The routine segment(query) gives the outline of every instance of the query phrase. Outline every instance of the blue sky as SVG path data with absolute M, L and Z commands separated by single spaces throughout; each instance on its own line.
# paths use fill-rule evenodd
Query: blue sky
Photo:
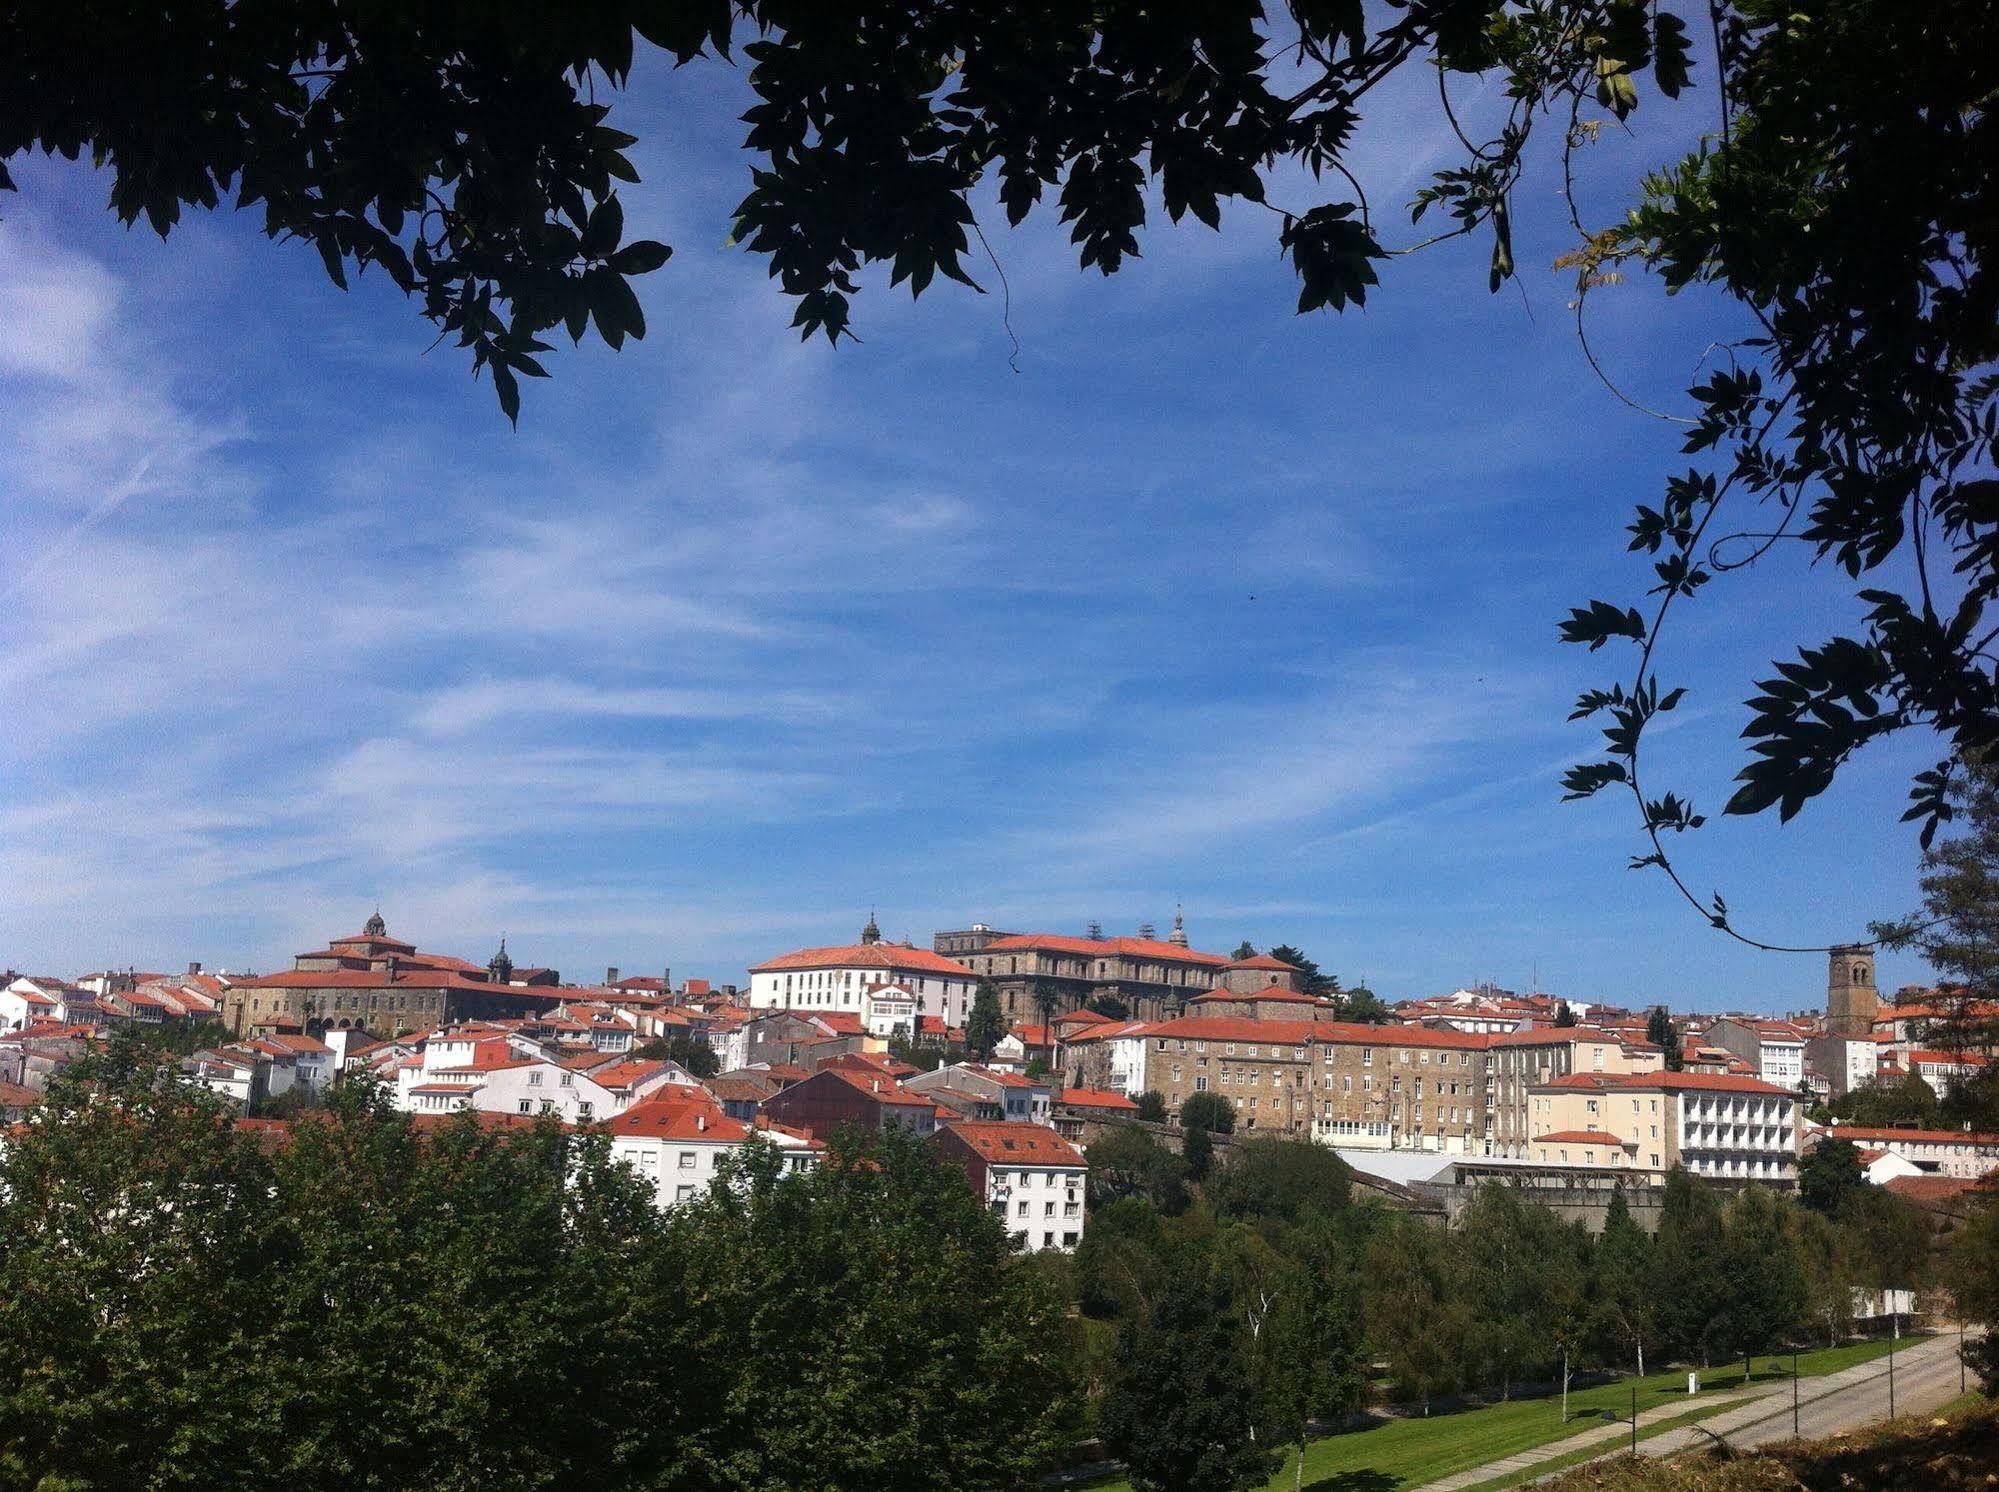
M 627 231 L 672 242 L 676 257 L 641 286 L 651 332 L 622 353 L 563 347 L 510 432 L 490 394 L 377 276 L 342 296 L 306 248 L 267 244 L 249 214 L 191 218 L 168 242 L 118 228 L 86 168 L 25 162 L 0 234 L 0 963 L 70 973 L 112 964 L 270 969 L 382 907 L 392 929 L 428 947 L 484 958 L 504 930 L 516 959 L 591 977 L 608 964 L 730 979 L 774 951 L 852 936 L 873 905 L 891 936 L 963 925 L 1126 931 L 1184 908 L 1196 945 L 1288 942 L 1394 998 L 1486 978 L 1585 998 L 1780 1009 L 1818 1001 L 1821 961 L 1755 954 L 1706 931 L 1658 878 L 1624 871 L 1637 839 L 1623 800 L 1560 805 L 1557 776 L 1593 744 L 1566 707 L 1623 662 L 1554 641 L 1567 605 L 1643 590 L 1620 529 L 1676 459 L 1673 432 L 1622 407 L 1586 370 L 1571 334 L 1560 200 L 1544 177 L 1522 188 L 1521 292 L 1486 295 L 1482 240 L 1393 261 L 1365 311 L 1300 319 L 1269 213 L 1244 208 L 1217 233 L 1157 226 L 1118 278 L 1079 273 L 1053 218 L 990 235 L 1010 281 L 1017 373 L 992 272 L 985 298 L 943 283 L 917 303 L 877 281 L 857 303 L 858 346 L 799 345 L 761 263 L 724 243 L 748 161 L 735 147 L 740 80 L 717 66 L 645 71 L 612 120 L 643 136 Z M 1787 943 L 1846 938 L 1912 902 L 1916 848 L 1897 815 L 1917 743 L 1867 759 L 1796 824 L 1717 822 L 1684 848 L 1695 883 L 1721 889 L 1744 926 Z M 1667 673 L 1693 688 L 1653 772 L 1713 809 L 1726 797 L 1749 681 L 1768 659 L 1848 618 L 1833 588 L 1788 556 L 1710 590 L 1673 635 Z M 1728 319 L 1715 306 L 1634 283 L 1592 302 L 1597 349 L 1634 394 L 1667 407 Z M 1392 241 L 1413 242 L 1398 206 L 1449 154 L 1419 96 L 1387 97 L 1356 158 Z M 1696 127 L 1682 118 L 1595 148 L 1598 214 Z M 1884 984 L 1923 976 L 1912 959 L 1884 959 Z M 1310 180 L 1284 180 L 1272 196 L 1309 203 Z

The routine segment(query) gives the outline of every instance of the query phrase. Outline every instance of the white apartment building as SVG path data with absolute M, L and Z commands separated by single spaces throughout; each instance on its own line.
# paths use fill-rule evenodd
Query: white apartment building
M 716 1178 L 719 1160 L 756 1136 L 778 1147 L 787 1171 L 803 1170 L 817 1163 L 825 1147 L 814 1140 L 778 1126 L 756 1129 L 727 1116 L 703 1089 L 682 1097 L 678 1090 L 640 1103 L 609 1121 L 612 1155 L 632 1167 L 652 1187 L 656 1204 L 666 1209 L 705 1195 Z
M 1724 1074 L 1661 1073 L 1627 1081 L 1629 1087 L 1660 1091 L 1666 1097 L 1677 1160 L 1693 1175 L 1795 1183 L 1801 1142 L 1798 1095 L 1763 1080 Z
M 1848 1036 L 1825 1034 L 1808 1039 L 1806 1050 L 1807 1062 L 1829 1083 L 1832 1096 L 1839 1096 L 1872 1082 L 1878 1073 L 1881 1044 L 1867 1036 Z
M 1047 1126 L 1020 1123 L 962 1121 L 938 1129 L 934 1140 L 949 1158 L 963 1166 L 976 1192 L 1004 1223 L 1022 1251 L 1073 1250 L 1081 1239 L 1086 1220 L 1085 1181 L 1088 1169 L 1082 1153 Z
M 1840 1124 L 1824 1132 L 1849 1141 L 1864 1149 L 1885 1150 L 1905 1158 L 1926 1173 L 1964 1179 L 1976 1179 L 1999 1169 L 1999 1134 L 1944 1130 L 1927 1130 L 1894 1126 L 1865 1126 Z
M 756 1009 L 791 1009 L 803 1013 L 846 1012 L 865 1018 L 875 991 L 894 985 L 915 1002 L 914 1015 L 940 1017 L 947 1026 L 964 1026 L 978 979 L 964 964 L 927 950 L 882 941 L 871 919 L 858 944 L 801 949 L 758 964 L 750 970 L 749 1004 Z
M 1653 1072 L 1623 1075 L 1576 1073 L 1532 1085 L 1529 1112 L 1535 1133 L 1530 1154 L 1537 1158 L 1543 1149 L 1558 1161 L 1564 1138 L 1584 1134 L 1609 1136 L 1622 1158 L 1613 1155 L 1610 1144 L 1569 1140 L 1572 1164 L 1596 1164 L 1602 1159 L 1656 1177 L 1677 1163 L 1696 1176 L 1795 1183 L 1800 1142 L 1798 1095 L 1746 1075 Z
M 1808 1034 L 1788 1022 L 1747 1016 L 1725 1016 L 1710 1023 L 1701 1039 L 1726 1050 L 1757 1070 L 1757 1076 L 1764 1082 L 1795 1092 L 1803 1080 Z

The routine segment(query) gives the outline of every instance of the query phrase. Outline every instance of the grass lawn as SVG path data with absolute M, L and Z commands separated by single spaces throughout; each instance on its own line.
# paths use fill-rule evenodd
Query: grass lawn
M 1569 1397 L 1570 1422 L 1562 1423 L 1560 1396 L 1512 1401 L 1449 1414 L 1392 1421 L 1310 1442 L 1305 1452 L 1304 1485 L 1319 1492 L 1394 1492 L 1579 1433 L 1602 1423 L 1598 1410 L 1628 1414 L 1635 1386 L 1639 1413 L 1666 1403 L 1688 1404 L 1684 1369 L 1573 1391 Z M 1888 1342 L 1873 1341 L 1800 1354 L 1799 1371 L 1802 1376 L 1822 1376 L 1886 1354 Z M 1745 1387 L 1740 1363 L 1704 1372 L 1695 1404 Z M 1749 1385 L 1780 1381 L 1790 1376 L 1790 1358 L 1758 1357 Z M 1293 1487 L 1293 1462 L 1289 1459 L 1267 1486 L 1275 1492 Z M 1117 1481 L 1098 1484 L 1107 1492 L 1129 1492 L 1127 1483 Z M 1906 1335 L 1899 1346 L 1918 1340 Z M 1690 1409 L 1686 1419 L 1705 1411 Z

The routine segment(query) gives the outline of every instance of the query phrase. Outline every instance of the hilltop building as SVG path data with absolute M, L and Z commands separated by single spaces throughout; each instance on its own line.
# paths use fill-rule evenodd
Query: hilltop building
M 325 948 L 295 955 L 293 971 L 232 979 L 222 998 L 221 1020 L 238 1036 L 286 1032 L 316 1036 L 328 1030 L 361 1029 L 383 1037 L 470 1020 L 512 1019 L 545 1015 L 563 1000 L 553 971 L 529 971 L 547 978 L 532 985 L 509 982 L 494 975 L 513 971 L 503 949 L 487 967 L 447 955 L 428 953 L 390 935 L 378 909 L 358 934 L 330 941 Z

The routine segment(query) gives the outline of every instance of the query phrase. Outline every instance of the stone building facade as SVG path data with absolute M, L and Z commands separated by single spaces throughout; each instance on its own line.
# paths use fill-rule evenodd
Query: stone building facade
M 328 1030 L 359 1029 L 382 1038 L 468 1020 L 531 1018 L 546 1015 L 564 998 L 550 984 L 516 985 L 505 980 L 510 968 L 503 949 L 486 968 L 451 956 L 426 953 L 407 942 L 390 936 L 378 911 L 357 935 L 333 940 L 323 949 L 295 955 L 293 971 L 232 980 L 221 1001 L 221 1019 L 237 1036 L 289 1031 L 315 1036 Z
M 1073 936 L 1051 933 L 1003 933 L 977 923 L 970 929 L 935 934 L 932 947 L 995 983 L 1003 1012 L 1013 1021 L 1038 1021 L 1079 1009 L 1096 996 L 1122 1001 L 1131 1019 L 1158 1021 L 1178 1017 L 1190 999 L 1217 988 L 1251 989 L 1265 985 L 1296 988 L 1297 971 L 1264 956 L 1240 961 L 1191 947 L 1182 918 L 1178 917 L 1164 940 L 1143 927 L 1138 936 Z

